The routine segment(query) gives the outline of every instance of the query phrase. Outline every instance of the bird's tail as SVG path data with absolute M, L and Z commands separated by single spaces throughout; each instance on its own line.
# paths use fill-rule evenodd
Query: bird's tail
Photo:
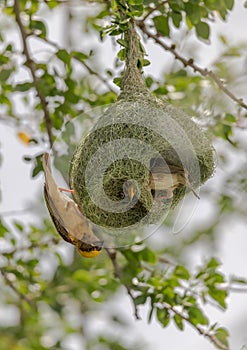
M 53 179 L 51 167 L 50 157 L 49 153 L 45 152 L 43 155 L 42 162 L 45 178 L 45 186 L 49 187 L 47 189 L 51 191 L 56 189 L 57 191 L 57 186 L 54 179 Z
M 185 172 L 186 185 L 192 192 L 197 199 L 200 199 L 200 197 L 194 189 L 188 178 L 188 176 Z

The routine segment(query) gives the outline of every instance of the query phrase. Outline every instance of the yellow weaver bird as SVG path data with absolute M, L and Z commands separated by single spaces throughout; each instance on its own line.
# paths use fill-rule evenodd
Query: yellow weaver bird
M 44 153 L 42 161 L 45 176 L 44 191 L 44 197 L 49 212 L 57 231 L 64 240 L 76 246 L 78 251 L 83 257 L 92 258 L 100 254 L 103 246 L 103 241 L 100 241 L 94 234 L 89 225 L 87 218 L 82 214 L 77 205 L 73 200 L 62 192 L 65 189 L 59 189 L 52 175 L 50 163 L 50 158 L 48 153 Z

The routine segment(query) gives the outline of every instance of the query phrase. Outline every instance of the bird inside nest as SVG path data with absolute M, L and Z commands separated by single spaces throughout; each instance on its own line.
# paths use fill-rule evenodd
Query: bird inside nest
M 193 188 L 189 180 L 188 175 L 188 171 L 182 167 L 169 164 L 166 163 L 163 158 L 152 158 L 150 161 L 150 175 L 149 182 L 146 189 L 150 190 L 155 200 L 160 201 L 168 201 L 172 200 L 174 191 L 178 188 L 184 186 L 190 189 L 199 200 L 200 198 Z M 134 180 L 126 180 L 123 186 L 123 197 L 126 202 L 130 202 L 137 201 L 139 196 L 138 190 L 138 186 Z
M 188 177 L 188 172 L 184 167 L 176 166 L 171 164 L 167 164 L 163 158 L 152 158 L 150 161 L 150 180 L 148 185 L 151 190 L 156 192 L 156 196 L 157 200 L 170 200 L 173 198 L 173 194 L 174 190 L 180 187 L 184 186 L 190 189 L 199 200 L 198 194 L 193 189 Z
M 123 185 L 123 190 L 122 195 L 124 203 L 125 202 L 134 204 L 138 201 L 139 193 L 137 182 L 134 180 L 126 180 Z

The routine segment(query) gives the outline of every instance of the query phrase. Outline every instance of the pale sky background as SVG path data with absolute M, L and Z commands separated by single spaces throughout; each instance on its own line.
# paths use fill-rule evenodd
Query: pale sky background
M 36 199 L 41 196 L 43 180 L 41 176 L 34 180 L 30 178 L 31 166 L 21 160 L 23 155 L 36 153 L 41 150 L 36 147 L 28 147 L 19 142 L 13 127 L 0 123 L 0 145 L 3 156 L 3 162 L 1 170 L 1 183 L 2 193 L 1 212 L 17 211 L 32 206 Z M 105 304 L 103 309 L 114 307 L 121 310 L 130 324 L 133 324 L 132 331 L 128 336 L 135 339 L 146 340 L 152 349 L 161 350 L 165 348 L 176 350 L 191 350 L 195 349 L 206 350 L 215 349 L 208 341 L 201 337 L 190 327 L 186 325 L 186 332 L 181 332 L 171 323 L 166 329 L 162 329 L 155 321 L 149 326 L 146 321 L 146 308 L 142 309 L 142 321 L 134 321 L 132 305 L 123 289 L 116 298 L 111 302 L 111 306 Z M 229 226 L 223 228 L 219 238 L 221 242 L 217 254 L 223 263 L 223 271 L 227 274 L 236 274 L 240 276 L 247 276 L 246 268 L 247 264 L 247 227 L 240 223 L 234 222 Z M 234 11 L 230 14 L 227 23 L 219 21 L 213 25 L 213 34 L 211 38 L 212 45 L 208 46 L 200 42 L 201 49 L 199 57 L 200 65 L 208 67 L 219 51 L 223 48 L 217 39 L 218 35 L 222 33 L 228 38 L 231 43 L 247 42 L 247 10 L 243 6 L 243 1 L 236 1 Z M 226 326 L 231 332 L 231 349 L 240 350 L 243 345 L 247 346 L 247 294 L 232 294 L 229 303 L 229 307 L 225 313 L 216 310 L 209 307 L 207 308 L 210 318 Z M 145 46 L 152 64 L 144 70 L 146 74 L 151 74 L 157 77 L 164 71 L 164 66 L 173 63 L 171 54 L 166 54 L 150 40 Z M 47 19 L 52 39 L 63 44 L 62 26 L 63 20 L 63 10 Z M 107 67 L 109 62 L 113 62 L 114 52 L 110 41 L 98 45 L 98 38 L 93 38 L 98 48 L 97 56 L 100 60 L 102 67 Z M 104 310 L 97 317 L 89 328 L 93 331 L 94 327 L 105 329 L 104 316 Z M 65 345 L 65 350 L 75 350 L 81 346 L 81 338 L 73 340 L 69 337 Z M 203 200 L 198 204 L 197 211 L 198 215 L 204 215 L 204 205 Z M 201 260 L 200 250 L 190 259 L 194 264 Z M 220 174 L 220 170 L 210 182 L 209 186 L 214 187 Z M 18 217 L 16 218 L 24 220 L 26 214 L 29 219 L 33 216 L 28 213 Z M 247 81 L 245 90 L 241 95 L 247 97 Z M 84 47 L 90 47 L 91 39 L 89 43 L 83 43 Z M 7 221 L 14 216 L 5 216 Z M 244 137 L 246 137 L 246 131 L 242 131 Z M 0 325 L 3 319 L 0 314 Z M 119 337 L 127 337 L 125 333 Z M 6 322 L 6 313 L 4 317 Z

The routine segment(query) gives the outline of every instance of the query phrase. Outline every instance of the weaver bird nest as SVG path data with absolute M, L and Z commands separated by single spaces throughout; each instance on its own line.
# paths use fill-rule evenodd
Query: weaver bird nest
M 147 223 L 154 222 L 166 210 L 171 206 L 175 207 L 185 194 L 188 183 L 181 184 L 174 189 L 172 197 L 167 198 L 157 184 L 157 190 L 151 183 L 156 171 L 155 164 L 167 173 L 172 166 L 187 172 L 188 181 L 194 189 L 203 183 L 212 175 L 214 168 L 214 158 L 213 149 L 208 139 L 191 119 L 180 110 L 157 100 L 146 100 L 139 97 L 131 101 L 119 100 L 106 111 L 90 134 L 80 144 L 72 160 L 71 175 L 71 185 L 75 192 L 75 199 L 83 209 L 84 214 L 93 222 L 102 226 L 117 228 L 129 226 L 138 223 L 142 220 Z M 134 187 L 134 198 L 128 198 L 128 187 Z
M 117 101 L 106 110 L 88 136 L 81 140 L 72 160 L 70 175 L 71 186 L 74 191 L 75 200 L 85 215 L 94 223 L 103 227 L 116 229 L 128 227 L 134 227 L 141 222 L 145 224 L 157 222 L 170 207 L 174 208 L 184 196 L 187 190 L 195 190 L 211 176 L 214 170 L 214 150 L 208 138 L 193 120 L 181 110 L 151 95 L 145 85 L 130 48 L 129 50 L 129 59 L 122 83 L 122 91 Z

